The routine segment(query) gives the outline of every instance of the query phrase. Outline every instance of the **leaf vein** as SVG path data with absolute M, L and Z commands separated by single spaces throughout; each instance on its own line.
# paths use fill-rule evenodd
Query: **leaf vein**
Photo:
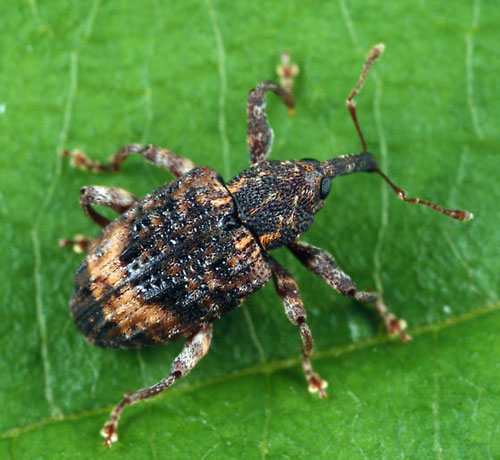
M 268 451 L 267 442 L 268 444 L 268 435 L 270 423 L 271 415 L 271 389 L 270 376 L 267 372 L 265 377 L 266 381 L 266 395 L 265 412 L 265 416 L 263 432 L 261 446 L 261 459 L 266 460 Z
M 434 449 L 438 460 L 442 460 L 442 449 L 440 441 L 440 433 L 439 410 L 440 387 L 439 382 L 440 375 L 439 371 L 437 355 L 438 345 L 438 331 L 434 331 L 433 336 L 434 340 L 433 361 L 434 390 L 434 396 L 432 406 L 433 425 L 434 431 Z
M 220 447 L 221 443 L 222 442 L 218 441 L 204 453 L 202 457 L 200 457 L 200 460 L 204 460 L 208 458 L 216 449 Z
M 32 16 L 38 30 L 43 30 L 44 26 L 40 18 L 37 5 L 36 0 L 28 0 L 28 1 L 31 11 Z
M 479 121 L 478 111 L 475 103 L 474 92 L 473 56 L 474 50 L 474 34 L 479 24 L 480 10 L 480 0 L 475 0 L 473 5 L 472 26 L 470 31 L 465 34 L 465 55 L 466 81 L 467 101 L 471 115 L 473 128 L 476 135 L 481 141 L 485 138 L 484 133 Z
M 183 393 L 192 392 L 204 388 L 251 375 L 264 374 L 269 374 L 300 365 L 300 358 L 291 358 L 283 360 L 267 362 L 236 371 L 225 375 L 201 382 L 181 384 L 169 390 L 167 397 Z M 441 321 L 410 329 L 408 332 L 415 338 L 430 333 L 436 333 L 454 326 L 491 314 L 500 312 L 500 303 L 493 304 L 487 303 L 483 308 L 467 312 Z M 67 421 L 79 420 L 109 412 L 113 406 L 107 406 L 75 414 L 64 415 L 60 417 L 49 417 L 30 424 L 9 429 L 0 434 L 0 439 L 15 438 L 39 428 Z M 395 341 L 387 335 L 381 335 L 364 341 L 333 347 L 315 354 L 314 361 L 335 357 Z M 166 394 L 160 394 L 156 399 L 164 398 Z
M 358 443 L 355 436 L 356 429 L 356 425 L 360 415 L 361 411 L 362 404 L 359 398 L 350 390 L 348 390 L 347 393 L 348 396 L 355 401 L 356 408 L 356 412 L 351 423 L 350 429 L 349 429 L 351 441 L 356 448 L 364 459 L 369 460 L 363 449 Z
M 244 317 L 248 327 L 250 338 L 252 342 L 256 348 L 258 353 L 260 363 L 264 363 L 266 360 L 265 352 L 263 347 L 257 335 L 253 320 L 248 305 L 244 305 L 243 308 Z
M 218 23 L 217 16 L 213 7 L 211 0 L 205 0 L 206 6 L 209 12 L 210 20 L 217 47 L 218 69 L 220 83 L 219 92 L 219 115 L 218 124 L 221 140 L 224 169 L 224 173 L 227 179 L 230 173 L 230 156 L 229 143 L 226 130 L 226 117 L 225 113 L 227 86 L 226 57 L 224 44 Z
M 53 175 L 31 230 L 31 237 L 34 256 L 34 273 L 35 301 L 37 321 L 40 337 L 41 354 L 44 373 L 44 393 L 52 417 L 59 417 L 61 412 L 54 401 L 52 386 L 52 380 L 48 347 L 48 336 L 42 294 L 42 283 L 41 276 L 42 258 L 38 234 L 41 221 L 45 217 L 50 203 L 53 198 L 62 170 L 62 160 L 61 153 L 67 138 L 72 116 L 72 110 L 78 84 L 78 61 L 79 47 L 70 53 L 69 89 L 64 110 L 62 127 L 58 139 Z M 99 0 L 95 0 L 86 23 L 83 42 L 87 41 L 91 33 L 93 23 L 99 4 Z

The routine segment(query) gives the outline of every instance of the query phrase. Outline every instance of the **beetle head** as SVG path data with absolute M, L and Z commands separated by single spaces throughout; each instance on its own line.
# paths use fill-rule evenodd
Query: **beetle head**
M 325 173 L 324 164 L 312 159 L 305 159 L 300 161 L 266 161 L 260 162 L 244 171 L 227 184 L 228 189 L 234 198 L 238 208 L 239 218 L 244 225 L 248 227 L 259 240 L 264 249 L 273 249 L 289 243 L 306 231 L 313 224 L 314 215 L 323 205 L 324 201 L 330 190 L 330 177 Z
M 401 200 L 426 206 L 448 216 L 458 220 L 469 220 L 473 217 L 472 213 L 462 210 L 444 208 L 432 202 L 416 198 L 408 198 L 407 193 L 395 185 L 379 168 L 375 158 L 371 153 L 365 152 L 357 154 L 346 155 L 322 162 L 310 159 L 305 159 L 298 161 L 262 161 L 244 171 L 226 185 L 235 200 L 241 222 L 250 229 L 259 240 L 263 249 L 272 249 L 288 244 L 301 235 L 311 226 L 316 212 L 321 209 L 330 190 L 330 179 L 359 172 L 377 173 L 385 180 Z

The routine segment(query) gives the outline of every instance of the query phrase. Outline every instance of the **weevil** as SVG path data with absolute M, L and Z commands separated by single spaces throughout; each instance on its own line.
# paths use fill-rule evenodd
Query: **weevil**
M 118 421 L 125 407 L 158 394 L 189 373 L 209 350 L 214 321 L 237 307 L 272 279 L 289 320 L 299 328 L 302 344 L 302 367 L 310 391 L 325 397 L 327 384 L 312 368 L 313 338 L 306 320 L 306 312 L 297 284 L 287 270 L 270 255 L 271 250 L 284 246 L 303 264 L 341 294 L 374 305 L 391 334 L 399 334 L 403 342 L 412 339 L 405 331 L 406 323 L 388 311 L 379 293 L 361 291 L 328 252 L 298 240 L 312 224 L 315 214 L 321 209 L 330 191 L 332 179 L 359 172 L 378 173 L 403 201 L 425 205 L 458 220 L 469 220 L 473 215 L 467 211 L 447 209 L 426 200 L 410 198 L 381 171 L 374 156 L 369 153 L 357 118 L 354 100 L 361 89 L 371 66 L 385 49 L 381 43 L 370 51 L 357 84 L 348 96 L 346 103 L 362 145 L 362 152 L 326 160 L 268 161 L 274 135 L 267 118 L 265 96 L 267 91 L 276 94 L 293 113 L 295 102 L 291 93 L 293 80 L 299 69 L 291 65 L 288 54 L 282 54 L 283 64 L 277 68 L 281 85 L 265 80 L 249 92 L 247 103 L 247 141 L 251 166 L 226 183 L 214 170 L 205 166 L 197 167 L 189 160 L 161 147 L 133 144 L 120 148 L 108 163 L 95 162 L 79 151 L 65 152 L 74 166 L 98 172 L 117 171 L 130 154 L 139 154 L 152 163 L 171 172 L 176 179 L 160 187 L 140 200 L 124 189 L 99 186 L 82 187 L 80 203 L 85 213 L 104 230 L 94 241 L 82 237 L 62 241 L 60 245 L 89 250 L 87 256 L 75 274 L 75 285 L 69 308 L 77 326 L 89 343 L 106 348 L 140 348 L 187 337 L 183 350 L 172 363 L 169 375 L 152 386 L 125 394 L 101 430 L 107 447 L 116 441 Z M 121 215 L 111 222 L 93 209 L 94 204 L 107 206 Z

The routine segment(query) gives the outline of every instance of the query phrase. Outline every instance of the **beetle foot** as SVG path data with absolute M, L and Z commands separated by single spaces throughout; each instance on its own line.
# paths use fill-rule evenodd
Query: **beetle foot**
M 109 448 L 110 448 L 112 444 L 118 440 L 118 436 L 115 423 L 108 423 L 101 429 L 100 434 L 105 438 L 106 438 L 104 442 L 103 441 L 103 445 Z
M 389 311 L 382 301 L 378 300 L 375 304 L 376 309 L 384 321 L 389 335 L 400 335 L 402 342 L 407 342 L 411 340 L 411 336 L 404 332 L 408 325 L 406 321 L 397 317 Z
M 91 170 L 93 164 L 92 160 L 85 155 L 81 150 L 77 149 L 70 151 L 66 149 L 62 151 L 62 155 L 70 158 L 70 162 L 71 166 L 78 169 L 87 170 Z
M 280 81 L 280 86 L 291 95 L 293 95 L 293 86 L 295 78 L 299 72 L 299 67 L 295 64 L 291 64 L 290 54 L 285 51 L 281 53 L 281 63 L 276 68 L 276 72 L 279 77 Z M 289 107 L 288 112 L 289 116 L 295 116 L 295 111 L 294 107 Z
M 93 160 L 86 155 L 79 149 L 75 149 L 71 151 L 65 149 L 61 152 L 62 156 L 70 157 L 70 163 L 73 168 L 79 169 L 96 173 L 114 171 L 117 169 L 113 168 L 110 164 L 98 162 Z
M 327 397 L 327 393 L 323 390 L 327 389 L 328 383 L 327 381 L 320 378 L 317 374 L 312 374 L 308 379 L 308 389 L 310 393 L 318 393 L 320 398 L 322 399 Z
M 388 316 L 387 321 L 385 320 L 386 325 L 389 335 L 399 335 L 403 342 L 408 342 L 413 339 L 410 335 L 405 332 L 408 326 L 407 322 L 403 319 L 400 319 L 393 315 L 394 314 L 389 313 Z
M 82 253 L 86 251 L 92 243 L 92 239 L 84 237 L 83 235 L 78 234 L 71 240 L 63 239 L 59 240 L 59 247 L 62 248 L 71 246 L 76 253 Z

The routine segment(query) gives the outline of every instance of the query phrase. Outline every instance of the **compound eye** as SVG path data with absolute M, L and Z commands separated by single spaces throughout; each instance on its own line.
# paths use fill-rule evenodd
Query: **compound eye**
M 319 163 L 320 162 L 316 160 L 311 158 L 304 158 L 299 161 L 303 162 L 308 163 L 315 165 L 318 165 Z
M 320 186 L 320 190 L 319 195 L 320 193 L 320 199 L 325 199 L 328 195 L 330 191 L 331 185 L 331 181 L 329 177 L 325 177 L 321 179 Z

